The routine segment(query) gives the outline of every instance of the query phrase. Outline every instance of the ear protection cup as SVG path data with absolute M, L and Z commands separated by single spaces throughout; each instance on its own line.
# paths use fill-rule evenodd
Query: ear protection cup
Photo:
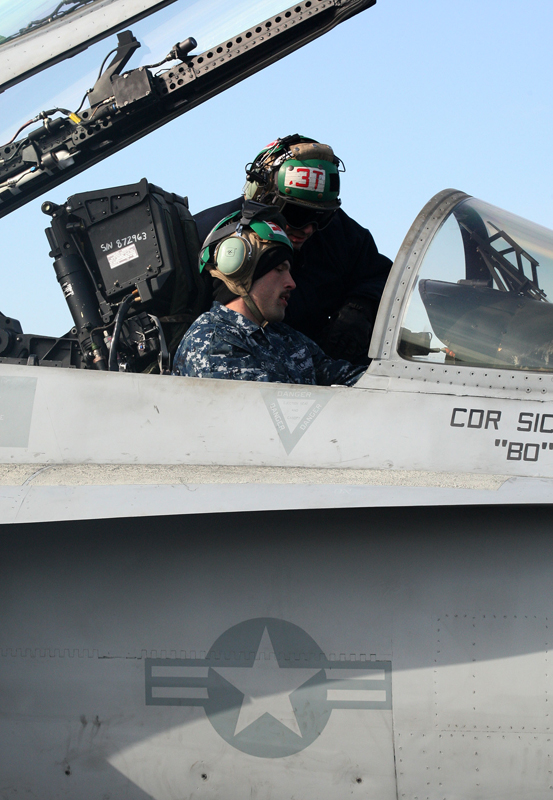
M 243 228 L 242 233 L 226 237 L 214 247 L 212 258 L 206 267 L 212 276 L 220 279 L 236 294 L 243 295 L 248 292 L 251 287 L 256 266 L 262 254 L 268 249 L 275 247 L 279 243 L 261 240 L 252 228 Z
M 225 218 L 214 227 L 204 242 L 199 257 L 199 265 L 200 273 L 205 267 L 214 278 L 218 278 L 236 295 L 245 296 L 250 290 L 256 268 L 264 254 L 277 248 L 284 254 L 282 260 L 292 257 L 293 249 L 283 227 L 286 223 L 276 210 L 254 203 L 249 205 L 245 204 L 241 212 L 237 212 Z
M 251 245 L 243 237 L 235 236 L 226 239 L 219 243 L 215 251 L 213 260 L 216 268 L 223 274 L 227 276 L 234 276 L 251 257 L 252 251 Z

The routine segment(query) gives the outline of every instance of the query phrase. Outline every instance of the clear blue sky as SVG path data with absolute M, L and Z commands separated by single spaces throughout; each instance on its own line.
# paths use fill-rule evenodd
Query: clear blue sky
M 53 271 L 44 230 L 48 219 L 39 210 L 45 198 L 59 203 L 77 192 L 134 182 L 144 177 L 170 191 L 188 195 L 192 212 L 236 196 L 244 184 L 244 167 L 268 141 L 296 131 L 332 145 L 348 169 L 342 180 L 343 209 L 372 231 L 380 250 L 393 258 L 415 216 L 430 197 L 443 188 L 454 187 L 548 227 L 553 227 L 553 118 L 552 85 L 553 3 L 549 0 L 423 0 L 378 0 L 376 5 L 315 42 L 191 112 L 0 221 L 2 242 L 0 311 L 21 320 L 25 332 L 62 335 L 72 323 Z M 28 119 L 42 108 L 27 108 L 23 90 L 16 87 L 0 97 L 0 120 L 8 110 L 15 119 Z M 179 39 L 196 34 L 193 18 L 180 17 L 176 25 L 168 25 L 165 53 Z M 68 85 L 67 72 L 58 66 L 49 81 Z M 68 107 L 78 107 L 83 91 L 70 87 L 74 95 Z M 114 37 L 96 47 L 103 57 L 114 44 Z M 137 57 L 128 67 L 140 64 Z

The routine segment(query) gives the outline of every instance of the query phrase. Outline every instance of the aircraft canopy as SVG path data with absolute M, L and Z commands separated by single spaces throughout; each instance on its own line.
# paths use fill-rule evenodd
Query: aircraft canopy
M 446 215 L 433 236 L 420 244 L 420 261 L 399 333 L 398 350 L 402 357 L 413 361 L 506 369 L 553 370 L 553 231 L 476 199 L 465 197 Z

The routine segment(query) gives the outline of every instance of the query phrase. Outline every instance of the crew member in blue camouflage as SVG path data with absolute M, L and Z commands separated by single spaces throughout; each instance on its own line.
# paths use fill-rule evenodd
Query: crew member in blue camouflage
M 334 360 L 328 356 L 308 337 L 282 322 L 290 295 L 296 286 L 290 272 L 293 248 L 284 230 L 285 220 L 274 210 L 250 201 L 244 208 L 221 221 L 206 238 L 200 254 L 200 270 L 207 268 L 214 279 L 214 302 L 210 311 L 203 314 L 195 321 L 182 340 L 175 356 L 173 373 L 181 376 L 304 384 L 352 386 L 366 370 L 366 366 L 355 366 L 344 360 Z

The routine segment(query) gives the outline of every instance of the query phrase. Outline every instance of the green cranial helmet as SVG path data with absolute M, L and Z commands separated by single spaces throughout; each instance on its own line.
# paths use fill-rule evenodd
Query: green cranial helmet
M 256 202 L 245 202 L 243 209 L 225 218 L 213 228 L 203 244 L 199 258 L 199 270 L 207 269 L 213 278 L 221 280 L 233 294 L 242 297 L 261 325 L 265 322 L 259 310 L 249 295 L 252 283 L 286 260 L 292 260 L 293 247 L 284 230 L 286 221 L 276 210 Z
M 244 190 L 245 197 L 273 206 L 281 212 L 291 227 L 298 228 L 313 224 L 319 229 L 327 225 L 340 205 L 339 193 L 340 187 L 339 173 L 343 170 L 343 163 L 335 156 L 331 147 L 300 135 L 295 134 L 275 141 L 261 151 L 253 162 L 246 168 L 247 180 Z

